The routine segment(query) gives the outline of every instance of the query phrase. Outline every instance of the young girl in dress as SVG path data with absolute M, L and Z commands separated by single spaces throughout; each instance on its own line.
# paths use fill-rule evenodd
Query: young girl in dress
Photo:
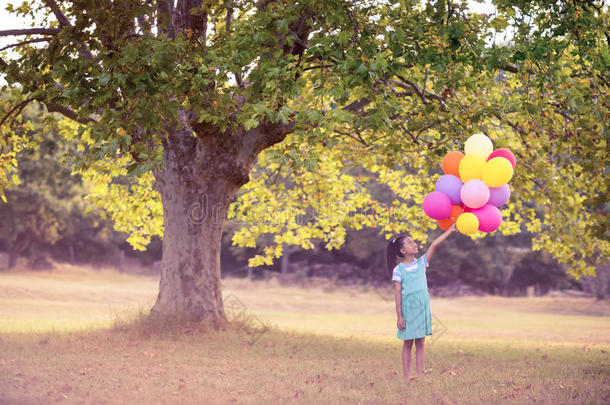
M 418 245 L 409 236 L 400 236 L 390 241 L 387 248 L 387 256 L 388 270 L 392 272 L 392 280 L 394 282 L 397 317 L 398 339 L 404 340 L 402 354 L 403 369 L 405 381 L 408 381 L 413 343 L 415 340 L 417 377 L 423 375 L 424 369 L 424 346 L 425 336 L 432 335 L 432 324 L 430 308 L 430 297 L 428 291 L 426 276 L 426 269 L 438 246 L 452 233 L 456 231 L 455 224 L 432 242 L 425 254 L 416 260 L 415 256 L 418 252 Z M 396 266 L 397 256 L 400 260 Z

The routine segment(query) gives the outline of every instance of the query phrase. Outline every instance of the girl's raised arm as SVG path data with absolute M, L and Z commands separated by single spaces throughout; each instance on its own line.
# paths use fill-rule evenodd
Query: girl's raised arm
M 456 224 L 454 223 L 449 229 L 435 239 L 431 244 L 426 252 L 426 259 L 428 263 L 429 263 L 436 250 L 437 247 L 451 234 L 457 231 Z

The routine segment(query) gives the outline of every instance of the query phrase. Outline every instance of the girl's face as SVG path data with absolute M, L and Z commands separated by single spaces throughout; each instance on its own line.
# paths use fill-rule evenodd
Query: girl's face
M 406 256 L 411 255 L 418 253 L 418 245 L 409 237 L 405 237 L 403 240 L 402 248 L 401 249 L 401 253 Z

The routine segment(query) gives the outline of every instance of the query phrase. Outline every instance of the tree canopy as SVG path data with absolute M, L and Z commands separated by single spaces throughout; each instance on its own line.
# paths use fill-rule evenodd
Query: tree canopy
M 272 243 L 252 264 L 260 264 L 280 255 L 283 243 L 310 247 L 312 239 L 321 238 L 331 247 L 341 246 L 347 227 L 375 226 L 388 235 L 406 231 L 421 241 L 435 224 L 424 216 L 420 207 L 424 194 L 432 189 L 444 153 L 459 149 L 469 134 L 484 132 L 500 147 L 510 148 L 519 158 L 513 193 L 500 232 L 511 235 L 523 227 L 535 233 L 533 248 L 547 250 L 569 266 L 573 275 L 593 274 L 593 264 L 608 257 L 608 141 L 610 65 L 608 7 L 601 1 L 493 1 L 497 11 L 491 16 L 475 12 L 465 3 L 452 2 L 307 0 L 303 1 L 103 1 L 99 2 L 42 0 L 7 6 L 8 10 L 23 16 L 41 15 L 33 28 L 0 31 L 0 36 L 16 36 L 12 54 L 3 53 L 0 68 L 12 100 L 4 106 L 2 122 L 3 170 L 12 170 L 14 149 L 28 140 L 17 132 L 21 107 L 33 101 L 76 122 L 67 135 L 82 140 L 82 150 L 73 156 L 73 169 L 100 183 L 98 195 L 120 225 L 134 232 L 133 245 L 143 247 L 152 233 L 168 235 L 169 213 L 161 224 L 161 200 L 166 210 L 173 194 L 163 187 L 180 187 L 192 208 L 197 187 L 219 197 L 209 203 L 219 205 L 218 215 L 227 215 L 227 203 L 238 193 L 228 213 L 245 224 L 233 241 L 249 247 L 265 234 Z M 375 200 L 367 189 L 382 182 L 397 195 L 390 207 Z M 133 177 L 130 184 L 112 182 L 118 175 Z M 508 41 L 494 40 L 508 31 Z M 174 172 L 181 186 L 167 176 Z M 271 212 L 272 220 L 260 219 Z

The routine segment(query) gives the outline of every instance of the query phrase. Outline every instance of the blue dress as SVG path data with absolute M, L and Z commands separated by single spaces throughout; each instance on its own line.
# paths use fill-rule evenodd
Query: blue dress
M 397 330 L 397 338 L 403 340 L 409 340 L 432 335 L 432 323 L 430 305 L 430 297 L 428 291 L 426 275 L 427 260 L 425 253 L 423 256 L 406 265 L 399 263 L 394 270 L 393 277 L 393 281 L 398 281 L 398 274 L 400 274 L 402 301 L 402 314 L 407 328 Z

